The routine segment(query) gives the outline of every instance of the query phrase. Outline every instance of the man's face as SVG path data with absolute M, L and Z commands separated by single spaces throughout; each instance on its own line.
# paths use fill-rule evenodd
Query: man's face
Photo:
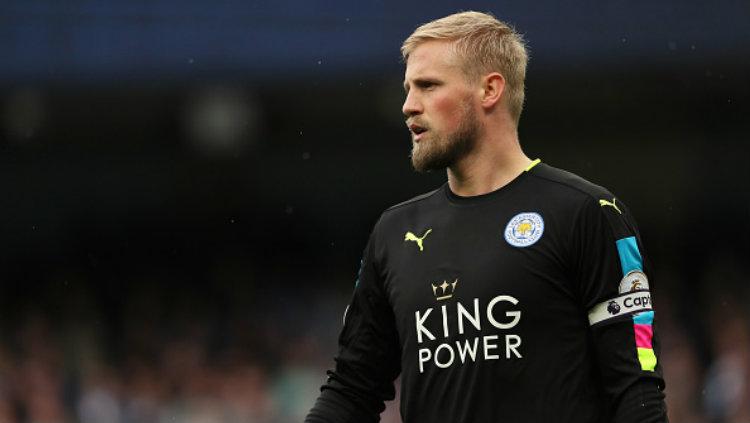
M 404 85 L 407 95 L 402 109 L 412 136 L 412 164 L 417 171 L 426 171 L 442 169 L 450 166 L 462 158 L 472 150 L 480 130 L 475 108 L 474 93 L 461 69 L 450 42 L 442 41 L 427 41 L 415 48 L 408 58 L 406 68 Z

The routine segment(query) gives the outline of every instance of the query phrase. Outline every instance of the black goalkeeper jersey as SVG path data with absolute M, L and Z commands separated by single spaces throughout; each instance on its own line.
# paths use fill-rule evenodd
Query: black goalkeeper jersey
M 664 421 L 663 387 L 648 279 L 649 270 L 635 223 L 626 206 L 608 191 L 567 172 L 542 164 L 533 166 L 498 191 L 474 197 L 457 197 L 447 186 L 387 209 L 382 215 L 370 236 L 352 299 L 346 313 L 335 366 L 306 422 L 376 422 L 384 401 L 394 397 L 393 380 L 401 375 L 401 411 L 404 423 L 473 422 L 478 423 Z

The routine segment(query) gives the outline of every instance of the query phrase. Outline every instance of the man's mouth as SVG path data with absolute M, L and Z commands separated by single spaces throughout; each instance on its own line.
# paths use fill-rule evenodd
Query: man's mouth
M 421 137 L 421 135 L 427 131 L 427 128 L 423 127 L 423 126 L 412 123 L 411 123 L 407 125 L 412 135 L 414 141 L 418 141 Z

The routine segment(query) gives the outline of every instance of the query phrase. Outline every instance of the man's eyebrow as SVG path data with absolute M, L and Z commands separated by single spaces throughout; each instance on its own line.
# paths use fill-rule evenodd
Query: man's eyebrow
M 419 86 L 423 86 L 426 84 L 439 84 L 441 83 L 439 79 L 432 77 L 417 77 L 419 78 L 414 78 L 412 81 L 413 84 Z M 404 89 L 407 93 L 409 90 L 409 85 L 407 81 L 404 81 L 403 84 Z

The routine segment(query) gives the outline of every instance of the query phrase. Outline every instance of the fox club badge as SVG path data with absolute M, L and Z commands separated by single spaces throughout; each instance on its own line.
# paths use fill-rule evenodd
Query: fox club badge
M 530 246 L 537 242 L 542 237 L 544 230 L 544 220 L 540 214 L 533 212 L 524 212 L 518 214 L 511 219 L 506 226 L 504 232 L 505 240 L 512 246 L 521 248 Z

